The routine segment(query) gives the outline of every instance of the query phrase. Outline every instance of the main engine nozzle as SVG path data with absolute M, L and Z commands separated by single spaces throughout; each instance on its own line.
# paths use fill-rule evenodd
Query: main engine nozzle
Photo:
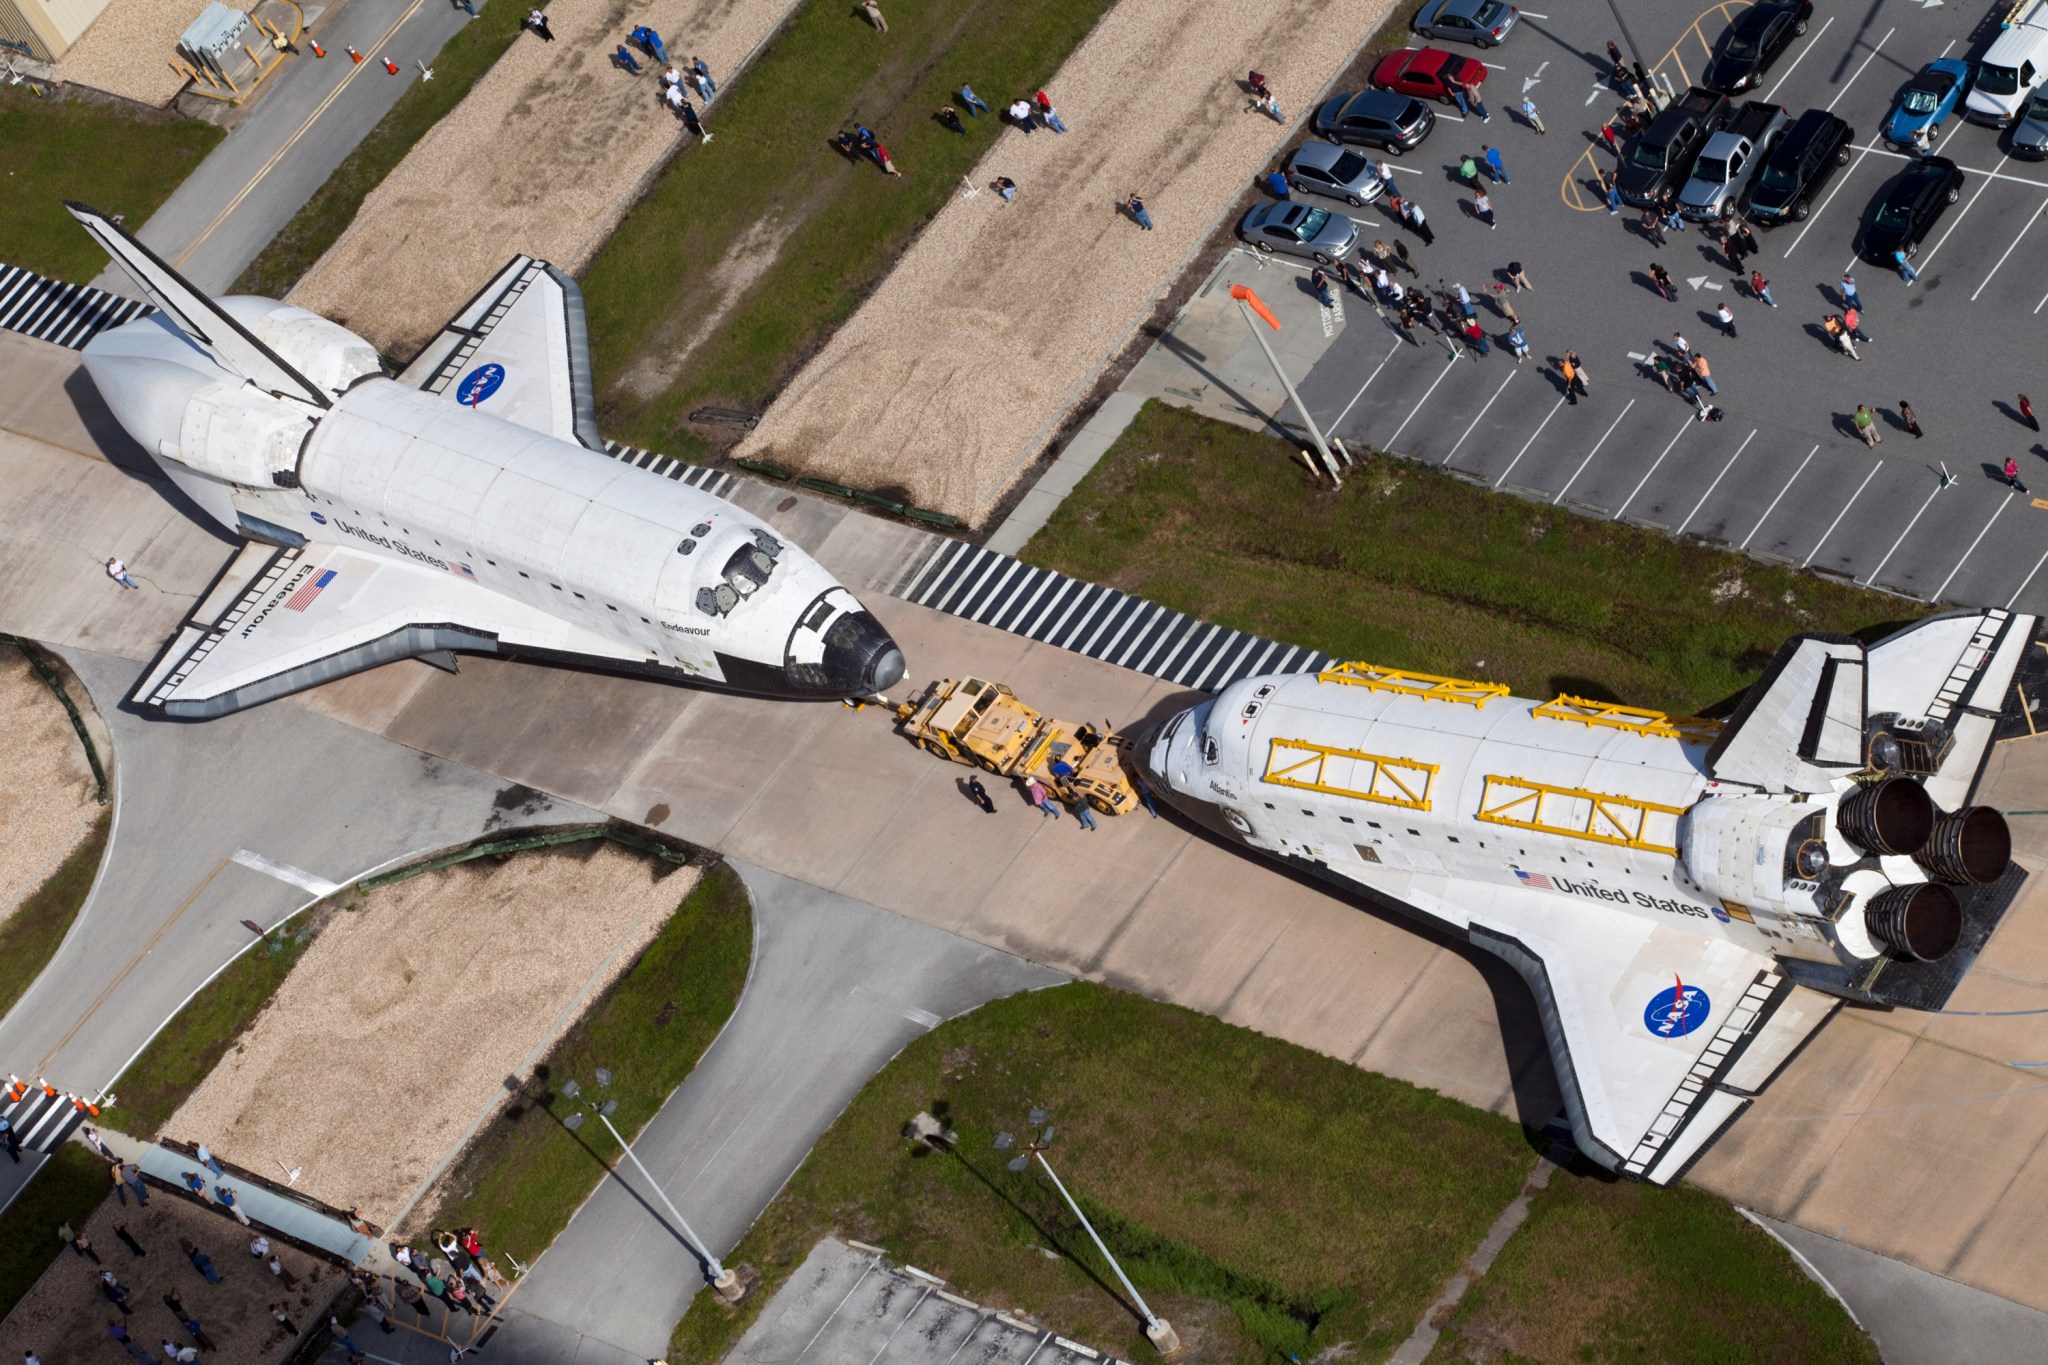
M 1935 882 L 1893 887 L 1872 897 L 1864 912 L 1864 922 L 1870 934 L 1896 955 L 1913 961 L 1932 962 L 1945 957 L 1959 942 L 1963 915 L 1962 904 L 1951 888 Z
M 1943 816 L 1936 823 L 1930 838 L 1913 857 L 1931 874 L 1947 881 L 1975 885 L 1989 884 L 2002 875 L 2010 859 L 2012 844 L 2009 828 L 2001 812 L 1989 807 L 1972 805 Z
M 1875 855 L 1915 855 L 1927 842 L 1936 825 L 1936 807 L 1920 783 L 1904 777 L 1891 777 L 1859 790 L 1840 802 L 1835 818 L 1842 833 L 1865 852 Z

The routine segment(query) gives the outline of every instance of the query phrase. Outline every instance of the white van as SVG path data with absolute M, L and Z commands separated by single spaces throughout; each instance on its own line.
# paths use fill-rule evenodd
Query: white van
M 2036 86 L 2048 79 L 2048 0 L 2021 0 L 2009 15 L 2002 31 L 1977 64 L 1974 81 L 1965 103 L 1964 116 L 1969 122 L 2002 126 L 2014 120 Z

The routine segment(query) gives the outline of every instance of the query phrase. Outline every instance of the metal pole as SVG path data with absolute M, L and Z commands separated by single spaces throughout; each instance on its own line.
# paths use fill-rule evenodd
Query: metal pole
M 1162 1322 L 1151 1311 L 1102 1241 L 1091 1224 L 1045 1159 L 1042 1152 L 1036 1152 L 1037 1159 L 1076 1216 L 1127 1292 L 1145 1317 L 1148 1328 L 1156 1329 Z
M 1259 322 L 1244 299 L 1238 299 L 1238 304 L 1252 334 L 1271 365 L 1287 396 L 1301 417 L 1319 453 L 1324 470 L 1335 486 L 1341 487 L 1336 462 L 1322 435 L 1260 329 Z
M 1616 0 L 1607 0 L 1608 6 L 1633 59 L 1635 74 L 1653 113 L 1658 112 L 1657 94 L 1639 49 L 1619 10 Z
M 606 1116 L 600 1113 L 599 1118 L 620 1144 L 626 1156 L 649 1184 L 679 1225 L 690 1243 L 707 1265 L 711 1279 L 715 1281 L 725 1281 L 729 1274 L 708 1248 L 641 1162 L 632 1149 Z

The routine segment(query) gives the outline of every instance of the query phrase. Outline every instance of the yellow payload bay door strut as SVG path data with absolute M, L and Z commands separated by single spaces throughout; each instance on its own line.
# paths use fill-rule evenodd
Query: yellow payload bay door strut
M 1488 775 L 1476 818 L 1484 822 L 1676 856 L 1676 821 L 1685 808 L 1639 800 L 1631 797 L 1536 782 L 1510 776 Z
M 1268 783 L 1344 796 L 1424 812 L 1431 808 L 1431 788 L 1440 765 L 1277 737 L 1271 743 L 1267 769 L 1262 778 Z

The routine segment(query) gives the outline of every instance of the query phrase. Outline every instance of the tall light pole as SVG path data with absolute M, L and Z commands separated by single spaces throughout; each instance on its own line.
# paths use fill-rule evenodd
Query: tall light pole
M 1335 487 L 1342 487 L 1336 461 L 1317 426 L 1257 324 L 1261 319 L 1273 330 L 1279 330 L 1280 325 L 1272 313 L 1248 286 L 1232 285 L 1229 294 L 1237 302 L 1251 332 L 1274 371 L 1285 393 L 1299 414 L 1319 454 L 1323 470 Z
M 1658 112 L 1659 106 L 1656 89 L 1634 38 L 1621 14 L 1616 0 L 1607 0 L 1612 15 L 1633 60 L 1634 70 L 1640 88 L 1653 113 Z

